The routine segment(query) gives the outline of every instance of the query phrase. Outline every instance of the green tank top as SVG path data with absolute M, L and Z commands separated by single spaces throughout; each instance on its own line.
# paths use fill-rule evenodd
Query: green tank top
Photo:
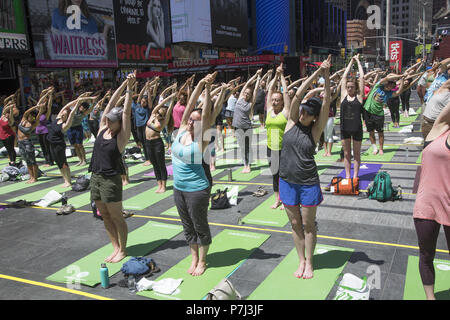
M 283 137 L 287 121 L 286 117 L 284 116 L 282 112 L 278 113 L 275 117 L 272 117 L 272 112 L 269 112 L 266 119 L 267 138 L 268 148 L 272 150 L 281 150 Z

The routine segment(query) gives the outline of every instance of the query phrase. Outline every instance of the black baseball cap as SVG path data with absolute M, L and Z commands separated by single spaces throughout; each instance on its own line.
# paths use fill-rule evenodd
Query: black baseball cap
M 309 115 L 318 116 L 320 113 L 322 107 L 322 103 L 320 99 L 315 97 L 311 98 L 304 103 L 299 106 L 304 109 Z

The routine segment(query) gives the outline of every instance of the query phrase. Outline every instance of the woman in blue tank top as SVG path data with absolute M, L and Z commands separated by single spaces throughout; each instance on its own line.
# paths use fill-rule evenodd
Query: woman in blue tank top
M 210 90 L 216 76 L 216 72 L 200 80 L 190 98 L 182 118 L 180 128 L 172 146 L 172 156 L 174 187 L 174 200 L 183 225 L 185 237 L 189 245 L 192 256 L 192 263 L 187 272 L 195 277 L 204 273 L 206 269 L 206 257 L 211 241 L 211 234 L 207 220 L 207 216 L 211 187 L 202 164 L 203 154 L 209 143 L 209 139 L 203 139 L 203 135 L 210 127 L 212 112 Z M 204 87 L 206 91 L 205 101 L 202 108 L 195 108 L 198 99 Z
M 313 277 L 313 255 L 317 238 L 315 222 L 317 207 L 323 200 L 317 168 L 314 158 L 316 145 L 324 129 L 328 119 L 331 96 L 329 71 L 331 64 L 331 54 L 313 75 L 307 79 L 297 91 L 292 101 L 289 116 L 284 135 L 280 160 L 280 170 L 279 195 L 292 226 L 294 243 L 298 253 L 300 262 L 298 268 L 293 275 L 298 278 L 309 279 Z M 301 104 L 308 88 L 320 74 L 325 78 L 325 92 L 323 104 L 316 98 L 312 98 Z

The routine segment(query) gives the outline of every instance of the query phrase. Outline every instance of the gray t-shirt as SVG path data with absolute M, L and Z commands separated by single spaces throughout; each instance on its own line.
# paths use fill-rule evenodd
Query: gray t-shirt
M 450 101 L 450 91 L 446 91 L 448 92 L 438 93 L 440 94 L 434 94 L 431 98 L 426 104 L 425 110 L 423 114 L 425 117 L 431 120 L 436 120 L 442 110 Z
M 284 134 L 280 159 L 280 163 L 279 174 L 282 179 L 290 183 L 304 185 L 314 185 L 320 183 L 315 158 L 315 149 L 316 145 L 312 136 L 312 125 L 308 127 L 303 126 L 299 121 L 293 127 Z
M 81 112 L 77 111 L 74 116 L 73 121 L 71 127 L 73 127 L 80 126 L 84 117 L 85 117 L 85 114 L 83 113 L 79 113 Z
M 252 126 L 250 118 L 251 104 L 250 102 L 247 102 L 242 98 L 236 102 L 233 117 L 232 126 L 238 129 L 250 129 Z

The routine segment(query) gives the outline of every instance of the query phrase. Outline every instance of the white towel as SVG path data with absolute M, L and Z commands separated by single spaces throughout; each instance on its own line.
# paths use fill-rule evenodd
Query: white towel
M 163 294 L 171 295 L 181 284 L 183 280 L 184 279 L 175 279 L 169 278 L 163 279 L 159 281 L 151 281 L 147 279 L 144 276 L 136 285 L 136 287 L 138 291 L 150 290 Z
M 409 125 L 402 128 L 402 129 L 397 132 L 401 133 L 409 133 L 413 131 L 413 125 Z
M 54 190 L 52 190 L 46 194 L 43 199 L 35 203 L 34 204 L 34 205 L 42 207 L 48 207 L 53 204 L 61 200 L 62 196 L 61 194 Z

